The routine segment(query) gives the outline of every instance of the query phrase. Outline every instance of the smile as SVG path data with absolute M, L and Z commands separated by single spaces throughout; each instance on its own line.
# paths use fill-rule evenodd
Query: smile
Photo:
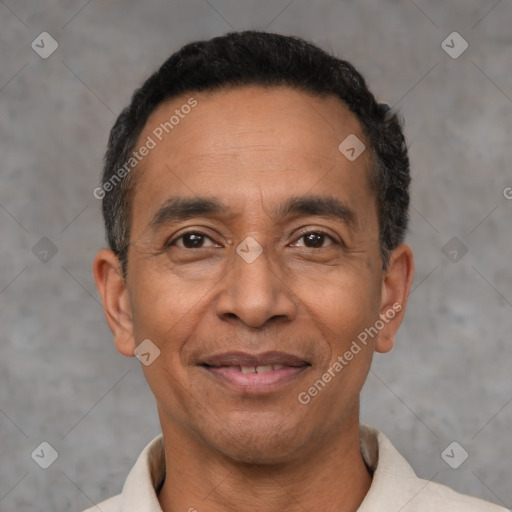
M 244 353 L 235 353 L 223 354 L 209 358 L 206 363 L 200 364 L 210 375 L 236 391 L 246 394 L 263 394 L 277 391 L 286 384 L 297 378 L 311 365 L 298 357 L 287 354 L 275 352 L 259 355 L 252 355 Z

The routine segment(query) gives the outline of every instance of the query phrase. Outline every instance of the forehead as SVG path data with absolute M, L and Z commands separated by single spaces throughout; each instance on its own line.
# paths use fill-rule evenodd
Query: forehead
M 333 95 L 317 96 L 285 86 L 267 87 L 251 85 L 220 90 L 186 94 L 161 103 L 149 117 L 141 136 L 152 135 L 161 146 L 180 150 L 179 155 L 201 155 L 203 148 L 208 155 L 213 150 L 222 150 L 228 153 L 237 152 L 240 145 L 254 149 L 258 143 L 262 143 L 259 149 L 264 152 L 266 142 L 274 150 L 277 142 L 284 148 L 303 147 L 312 158 L 319 157 L 323 159 L 339 157 L 337 141 L 346 134 L 355 134 L 361 139 L 365 139 L 358 119 L 341 100 Z M 178 148 L 185 141 L 193 144 Z M 196 103 L 196 107 L 188 108 L 189 103 Z M 160 141 L 158 132 L 163 130 Z
M 136 185 L 133 211 L 155 210 L 169 195 L 221 195 L 234 205 L 262 196 L 285 200 L 287 195 L 299 196 L 311 192 L 344 195 L 348 202 L 361 202 L 371 195 L 367 177 L 371 163 L 369 151 L 365 151 L 354 161 L 349 161 L 339 150 L 339 144 L 349 136 L 355 136 L 367 145 L 359 121 L 346 105 L 334 96 L 319 97 L 284 86 L 274 87 L 246 86 L 212 92 L 189 93 L 162 103 L 150 116 L 139 139 L 138 146 L 151 138 L 155 145 L 138 165 L 136 172 Z

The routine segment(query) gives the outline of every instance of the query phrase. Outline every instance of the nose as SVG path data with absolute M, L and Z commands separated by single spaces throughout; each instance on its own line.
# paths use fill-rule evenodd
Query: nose
M 216 314 L 222 321 L 240 321 L 250 327 L 260 328 L 273 321 L 291 321 L 297 316 L 297 302 L 294 298 L 294 294 L 282 276 L 274 261 L 273 265 L 268 251 L 264 250 L 253 262 L 249 263 L 237 254 L 233 254 L 233 263 L 226 277 L 221 284 L 222 288 L 216 302 Z

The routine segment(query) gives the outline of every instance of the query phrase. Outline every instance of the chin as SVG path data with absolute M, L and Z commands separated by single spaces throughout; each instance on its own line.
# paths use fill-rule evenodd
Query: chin
M 229 425 L 225 425 L 222 431 L 218 433 L 217 439 L 211 441 L 217 451 L 230 459 L 244 464 L 263 465 L 286 463 L 297 457 L 297 453 L 304 442 L 301 435 L 300 429 L 297 425 L 293 428 L 285 428 L 281 425 L 275 423 L 252 421 Z

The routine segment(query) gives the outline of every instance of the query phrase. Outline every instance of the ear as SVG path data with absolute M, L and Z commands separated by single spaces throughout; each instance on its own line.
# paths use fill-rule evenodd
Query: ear
M 375 350 L 382 353 L 388 352 L 393 348 L 396 334 L 402 322 L 404 316 L 408 298 L 410 291 L 414 274 L 414 262 L 411 248 L 407 244 L 402 244 L 391 253 L 388 267 L 384 273 L 381 292 L 380 319 L 384 325 L 380 332 L 376 343 Z
M 113 334 L 116 347 L 119 352 L 126 356 L 133 356 L 136 346 L 133 334 L 133 327 L 131 306 L 125 280 L 121 273 L 119 261 L 113 251 L 104 249 L 98 252 L 94 260 L 93 267 L 93 273 L 97 288 L 101 298 L 107 322 Z

